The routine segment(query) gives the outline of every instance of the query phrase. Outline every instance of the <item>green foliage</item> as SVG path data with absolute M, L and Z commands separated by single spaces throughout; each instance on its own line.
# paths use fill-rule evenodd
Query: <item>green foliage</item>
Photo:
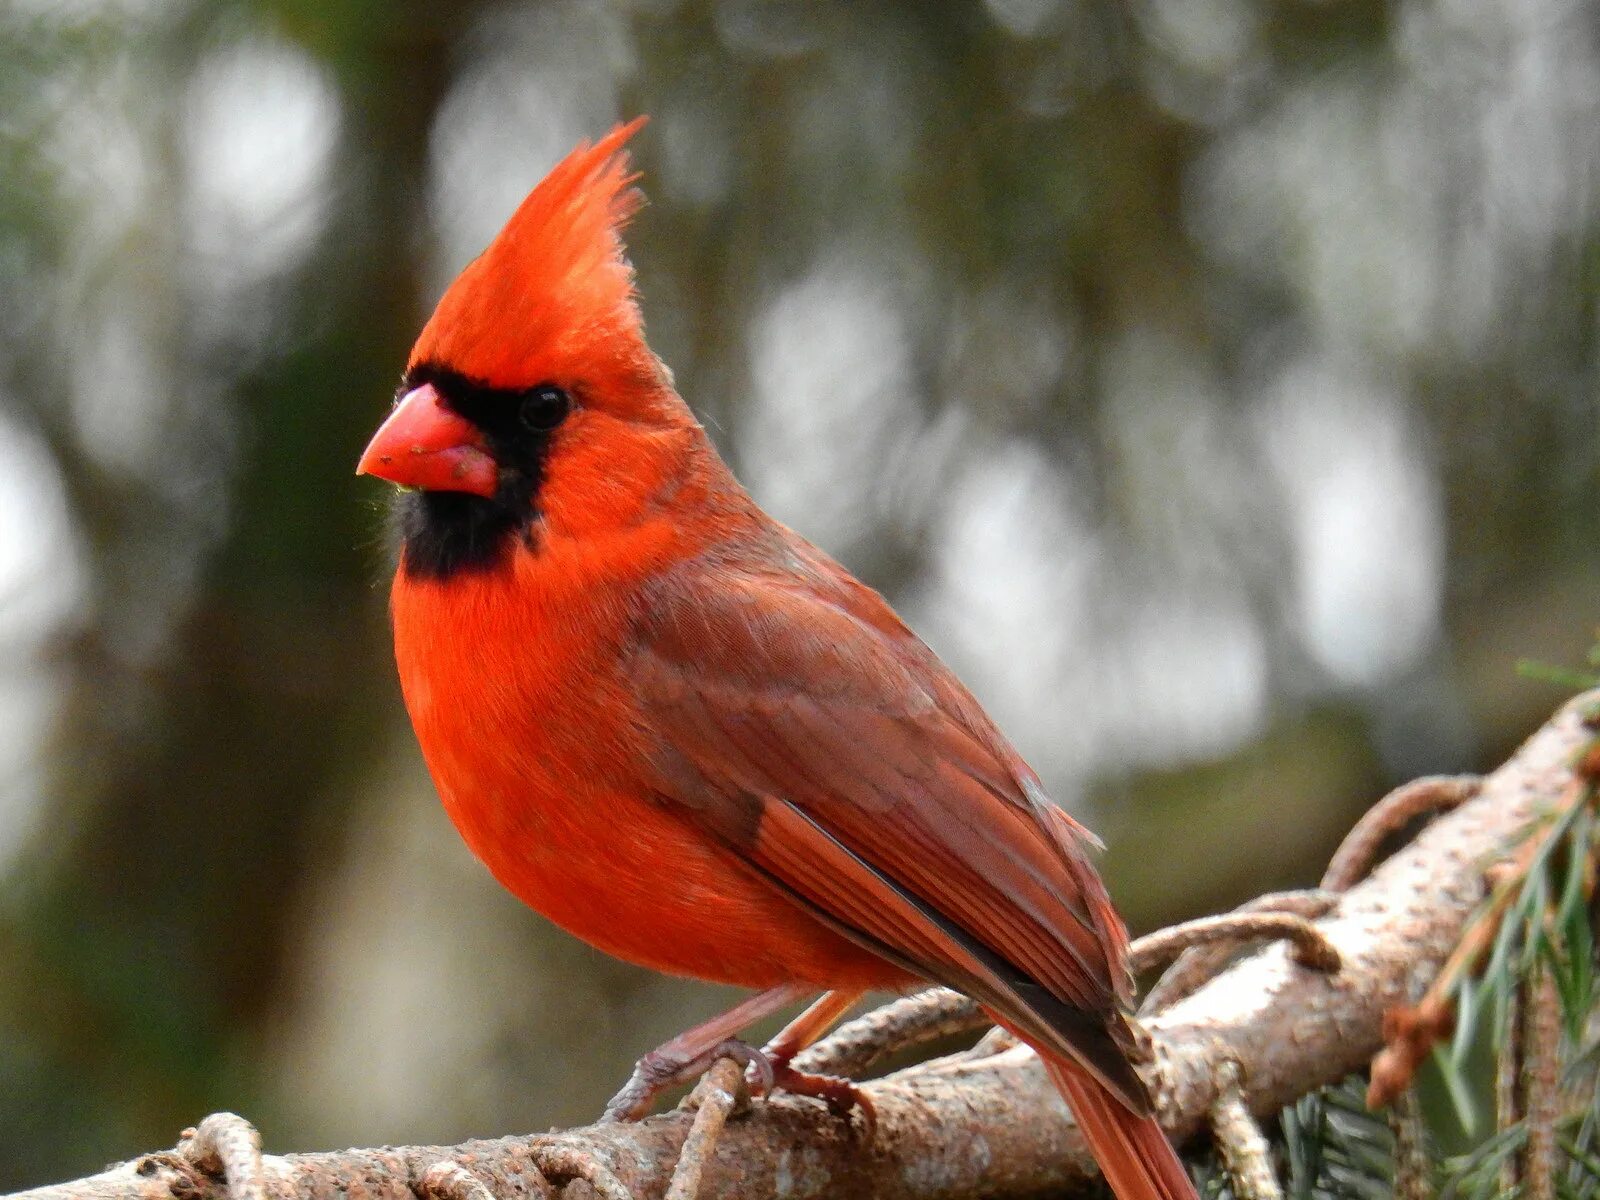
M 1383 1114 L 1370 1111 L 1365 1105 L 1365 1082 L 1357 1076 L 1311 1094 L 1284 1109 L 1280 1119 L 1286 1164 L 1285 1191 L 1290 1200 L 1386 1200 L 1394 1194 L 1395 1138 Z
M 1554 684 L 1565 689 L 1581 691 L 1600 686 L 1600 634 L 1586 656 L 1587 670 L 1561 666 L 1533 659 L 1522 659 L 1518 661 L 1517 670 L 1524 677 Z
M 1446 1101 L 1425 1117 L 1434 1130 L 1452 1118 L 1477 1142 L 1466 1152 L 1434 1163 L 1445 1200 L 1490 1200 L 1524 1191 L 1508 1185 L 1529 1142 L 1527 1118 L 1484 1117 L 1499 1111 L 1493 1085 L 1479 1068 L 1486 1050 L 1519 1091 L 1535 1086 L 1540 1066 L 1527 1061 L 1523 1027 L 1528 999 L 1541 980 L 1550 979 L 1561 1014 L 1559 1090 L 1561 1115 L 1554 1129 L 1563 1157 L 1556 1179 L 1557 1197 L 1588 1200 L 1600 1195 L 1600 989 L 1596 978 L 1595 873 L 1600 851 L 1600 823 L 1595 810 L 1595 784 L 1578 783 L 1565 803 L 1533 820 L 1506 857 L 1521 866 L 1499 882 L 1473 923 L 1499 921 L 1479 972 L 1465 971 L 1446 989 L 1456 1012 L 1451 1041 L 1437 1047 L 1430 1067 Z M 1281 1112 L 1276 1143 L 1287 1194 L 1293 1200 L 1376 1200 L 1396 1193 L 1396 1139 L 1387 1115 L 1366 1110 L 1363 1079 L 1354 1077 L 1305 1097 Z M 1215 1170 L 1206 1174 L 1207 1196 L 1232 1195 Z
M 1502 1194 L 1503 1188 L 1502 1174 L 1507 1164 L 1526 1144 L 1526 1129 L 1519 1123 L 1496 1133 L 1487 1139 L 1470 1154 L 1451 1161 L 1447 1166 L 1447 1180 L 1441 1192 L 1441 1200 L 1489 1200 Z
M 1575 1065 L 1582 1073 L 1568 1080 L 1573 1094 L 1587 1094 L 1591 1098 L 1589 1106 L 1569 1134 L 1559 1140 L 1569 1159 L 1566 1170 L 1559 1181 L 1563 1196 L 1591 1198 L 1600 1193 L 1600 1080 L 1596 1076 L 1596 1065 L 1600 1058 L 1600 1035 L 1590 1042 Z
M 1278 1176 L 1283 1180 L 1286 1200 L 1387 1200 L 1394 1195 L 1395 1139 L 1384 1114 L 1371 1112 L 1364 1103 L 1365 1079 L 1353 1076 L 1306 1096 L 1281 1111 L 1272 1139 Z M 1199 1189 L 1204 1200 L 1237 1200 L 1237 1195 L 1219 1161 L 1214 1158 L 1199 1166 Z

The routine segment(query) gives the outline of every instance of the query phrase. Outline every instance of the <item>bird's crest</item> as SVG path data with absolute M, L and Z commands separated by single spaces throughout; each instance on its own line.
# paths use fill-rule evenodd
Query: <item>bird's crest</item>
M 614 359 L 620 349 L 642 346 L 641 320 L 635 299 L 632 269 L 626 259 L 620 231 L 643 202 L 623 144 L 645 123 L 642 117 L 616 127 L 595 144 L 581 143 L 536 186 L 481 255 L 468 265 L 445 293 L 414 346 L 409 364 L 438 363 L 496 387 L 530 386 L 579 363 L 593 363 L 602 348 L 601 359 Z

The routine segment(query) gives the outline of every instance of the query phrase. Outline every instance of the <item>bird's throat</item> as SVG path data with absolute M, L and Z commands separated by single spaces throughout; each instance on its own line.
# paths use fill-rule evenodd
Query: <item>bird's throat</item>
M 394 503 L 394 516 L 401 543 L 400 571 L 409 578 L 445 581 L 461 575 L 491 572 L 500 568 L 518 544 L 531 544 L 537 513 L 530 503 L 515 509 L 497 499 L 488 499 L 461 492 L 411 491 L 398 493 Z

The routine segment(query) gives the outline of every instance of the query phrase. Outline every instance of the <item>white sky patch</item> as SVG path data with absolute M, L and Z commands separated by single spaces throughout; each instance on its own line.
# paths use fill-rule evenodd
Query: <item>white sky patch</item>
M 1098 737 L 1095 697 L 1071 678 L 1067 665 L 1099 651 L 1091 645 L 1093 589 L 1102 573 L 1101 545 L 1065 477 L 1036 445 L 1014 441 L 985 451 L 949 481 L 948 499 L 935 534 L 933 588 L 908 604 L 915 623 L 1052 786 L 1059 801 L 1069 802 L 1067 780 L 1082 780 Z
M 39 772 L 45 741 L 53 730 L 60 696 L 60 681 L 40 656 L 52 639 L 81 617 L 85 586 L 79 548 L 54 459 L 39 438 L 6 416 L 5 406 L 0 404 L 0 879 L 30 839 L 47 799 Z
M 1269 693 L 1266 641 L 1242 588 L 1216 583 L 1145 593 L 1140 587 L 1108 580 L 1106 589 L 1121 596 L 1106 621 L 1108 637 L 1092 668 L 1101 677 L 1081 689 L 1098 708 L 1102 739 L 1096 749 L 1102 768 L 1163 767 L 1225 755 L 1261 731 Z
M 7 6 L 15 17 L 44 21 L 63 27 L 107 19 L 144 20 L 160 17 L 172 10 L 187 7 L 187 0 L 7 0 Z
M 1257 416 L 1259 435 L 1286 503 L 1294 560 L 1293 590 L 1300 635 L 1311 656 L 1341 684 L 1371 687 L 1394 677 L 1415 662 L 1438 636 L 1444 559 L 1442 523 L 1434 473 L 1418 433 L 1394 391 L 1335 358 L 1304 359 L 1287 369 L 1262 398 Z
M 1014 36 L 1026 38 L 1034 36 L 1046 30 L 1061 8 L 1061 0 L 985 0 L 985 7 L 994 21 Z
M 934 587 L 911 602 L 916 622 L 1065 803 L 1099 771 L 1172 764 L 1226 753 L 1260 730 L 1268 698 L 1268 656 L 1264 636 L 1242 585 L 1222 572 L 1154 577 L 1129 569 L 1139 561 L 1117 553 L 1066 477 L 1038 448 L 1014 442 L 982 454 L 951 480 L 944 519 L 937 529 Z
M 852 539 L 871 533 L 884 456 L 897 431 L 917 421 L 911 378 L 910 347 L 905 316 L 882 271 L 836 248 L 805 276 L 785 286 L 757 311 L 749 336 L 755 404 L 739 426 L 739 453 L 745 481 L 768 512 L 818 542 L 840 552 Z
M 1152 45 L 1196 70 L 1218 75 L 1235 69 L 1253 51 L 1260 21 L 1255 7 L 1240 0 L 1145 0 L 1133 7 Z
M 1237 546 L 1251 542 L 1261 503 L 1253 455 L 1238 444 L 1237 419 L 1209 357 L 1199 348 L 1156 326 L 1125 329 L 1099 358 L 1104 397 L 1100 436 L 1105 446 L 1100 462 L 1120 541 L 1140 552 L 1158 552 L 1161 574 L 1180 583 L 1232 583 L 1237 570 Z
M 0 642 L 8 651 L 0 661 L 15 659 L 17 650 L 33 651 L 75 615 L 83 596 L 84 582 L 74 529 L 54 458 L 37 436 L 8 416 L 4 405 L 0 405 Z
M 1094 631 L 1083 652 L 1072 658 L 1070 690 L 1086 697 L 1084 718 L 1097 726 L 1091 755 L 1102 770 L 1160 766 L 1221 755 L 1261 730 L 1268 700 L 1268 655 L 1260 619 L 1239 576 L 1237 549 L 1263 520 L 1253 457 L 1239 446 L 1235 421 L 1203 354 L 1174 335 L 1154 327 L 1126 329 L 1099 359 L 1105 401 L 1099 427 L 1105 451 L 1099 456 L 1106 506 L 1099 536 L 1112 548 L 1092 581 Z
M 108 474 L 123 476 L 165 507 L 166 519 L 146 520 L 136 505 L 100 557 L 98 581 L 114 589 L 118 602 L 97 615 L 102 647 L 140 663 L 152 663 L 187 596 L 204 550 L 228 518 L 221 485 L 230 467 L 231 408 L 176 369 L 184 345 L 203 341 L 207 330 L 239 333 L 238 308 L 216 302 L 235 298 L 240 279 L 234 258 L 261 253 L 251 241 L 265 226 L 239 221 L 235 193 L 244 190 L 246 207 L 275 194 L 273 187 L 256 188 L 212 154 L 232 125 L 253 153 L 302 164 L 300 104 L 270 84 L 278 74 L 321 79 L 304 55 L 286 44 L 256 39 L 229 50 L 215 50 L 187 80 L 173 81 L 169 64 L 130 51 L 95 60 L 95 69 L 51 77 L 43 107 L 52 115 L 43 152 L 59 165 L 60 194 L 73 235 L 65 244 L 63 268 L 45 282 L 53 353 L 66 365 L 69 427 L 88 459 Z M 200 246 L 221 246 L 226 259 L 189 253 L 192 233 Z M 314 161 L 331 147 L 331 132 L 310 151 Z M 233 111 L 268 109 L 266 124 Z M 281 144 L 267 135 L 278 125 L 290 132 Z
M 45 152 L 55 169 L 54 176 L 64 199 L 72 207 L 74 263 L 94 263 L 127 251 L 132 231 L 137 228 L 159 184 L 159 166 L 149 149 L 158 106 L 145 77 L 128 57 L 115 57 L 93 72 L 62 73 L 43 80 L 40 109 L 51 115 Z M 101 281 L 97 270 L 68 271 L 62 281 L 63 291 L 73 294 L 93 290 Z
M 1326 340 L 1395 355 L 1486 357 L 1498 352 L 1521 292 L 1545 286 L 1543 277 L 1570 264 L 1573 242 L 1593 220 L 1593 199 L 1600 182 L 1600 82 L 1587 7 L 1564 0 L 1529 0 L 1518 4 L 1462 1 L 1398 4 L 1395 61 L 1319 72 L 1284 92 L 1260 114 L 1219 139 L 1194 170 L 1188 210 L 1200 242 L 1240 273 L 1295 289 Z
M 710 98 L 693 95 L 676 99 L 676 106 L 656 111 L 649 127 L 655 155 L 662 167 L 650 190 L 661 199 L 697 207 L 709 207 L 725 199 L 734 185 L 738 170 L 732 151 L 739 141 L 731 115 L 710 102 Z
M 1427 147 L 1403 138 L 1404 154 L 1384 154 L 1382 119 L 1385 101 L 1374 95 L 1385 83 L 1375 78 L 1328 73 L 1292 91 L 1269 119 L 1223 140 L 1201 165 L 1195 210 L 1203 239 L 1246 274 L 1281 278 L 1302 293 L 1308 311 L 1331 339 L 1399 352 L 1427 341 L 1439 287 L 1435 197 L 1427 179 L 1434 157 Z
M 79 443 L 100 466 L 129 474 L 139 471 L 167 414 L 168 391 L 154 348 L 174 309 L 169 269 L 177 244 L 170 204 L 152 146 L 158 139 L 160 100 L 149 77 L 118 57 L 77 86 L 65 81 L 53 99 L 48 154 L 60 167 L 59 184 L 76 218 L 64 268 L 52 280 L 50 302 L 62 353 L 71 362 L 70 418 Z
M 73 382 L 71 414 L 77 439 L 99 464 L 134 476 L 145 472 L 164 446 L 163 432 L 172 398 L 172 379 L 155 348 L 160 343 L 157 314 L 149 307 L 112 305 L 104 319 L 76 337 L 71 367 Z
M 185 226 L 200 285 L 217 300 L 233 300 L 247 289 L 297 264 L 313 245 L 326 219 L 329 197 L 327 176 L 336 146 L 341 116 L 337 91 L 324 66 L 293 44 L 264 34 L 254 34 L 217 49 L 203 59 L 192 78 L 185 99 L 181 135 L 188 190 Z

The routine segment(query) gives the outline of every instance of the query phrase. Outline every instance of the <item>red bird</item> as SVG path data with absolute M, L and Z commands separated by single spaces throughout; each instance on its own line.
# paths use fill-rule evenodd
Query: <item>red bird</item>
M 756 1064 L 784 1087 L 841 1102 L 855 1097 L 846 1084 L 799 1074 L 787 1062 L 867 989 L 899 990 L 930 980 L 967 992 L 1041 1055 L 1121 1200 L 1196 1196 L 1188 1175 L 1151 1114 L 1150 1094 L 1133 1067 L 1125 931 L 1086 853 L 1092 837 L 1046 797 L 1038 779 L 955 677 L 879 597 L 810 543 L 766 515 L 733 477 L 646 342 L 620 231 L 641 202 L 623 147 L 639 120 L 573 152 L 532 191 L 491 244 L 448 289 L 414 346 L 394 408 L 361 458 L 359 470 L 399 484 L 400 560 L 391 598 L 396 654 L 406 705 L 446 810 L 468 844 L 508 890 L 559 925 L 610 954 L 664 972 L 762 990 L 760 995 L 648 1055 L 607 1113 L 637 1117 L 661 1088 L 703 1069 L 751 1021 L 812 993 L 827 992 Z

